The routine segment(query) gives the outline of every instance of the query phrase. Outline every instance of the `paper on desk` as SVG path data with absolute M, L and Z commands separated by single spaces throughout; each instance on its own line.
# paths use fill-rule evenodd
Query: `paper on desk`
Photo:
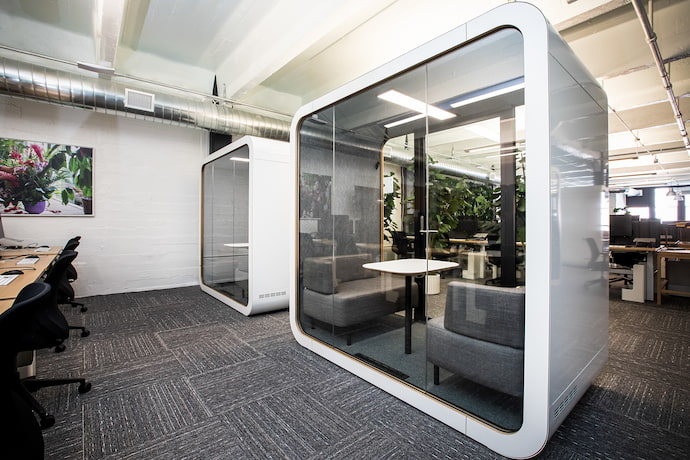
M 50 248 L 48 247 L 39 247 L 35 249 L 35 252 L 46 252 L 50 250 Z
M 17 262 L 18 265 L 31 265 L 36 263 L 39 259 L 37 258 L 25 258 Z

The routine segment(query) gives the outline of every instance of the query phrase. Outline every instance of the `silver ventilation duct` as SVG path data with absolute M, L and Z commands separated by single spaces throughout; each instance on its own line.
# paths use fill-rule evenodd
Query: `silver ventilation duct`
M 490 172 L 457 163 L 444 160 L 429 164 L 429 168 L 437 170 L 442 173 L 457 177 L 462 176 L 468 177 L 483 182 L 488 182 L 499 183 L 496 179 L 491 177 Z M 409 166 L 414 160 L 414 155 L 411 151 L 406 151 L 394 148 L 384 150 L 384 157 L 386 161 L 403 166 Z
M 54 70 L 43 66 L 31 64 L 0 57 L 0 94 L 4 94 L 93 110 L 105 113 L 155 121 L 176 125 L 197 127 L 220 133 L 235 135 L 248 135 L 285 141 L 289 140 L 290 121 L 256 113 L 247 108 L 236 108 L 217 103 L 207 97 L 181 97 L 165 92 L 159 92 L 114 82 L 108 79 L 90 77 L 71 72 Z M 138 101 L 151 101 L 150 110 L 136 104 L 129 103 L 127 93 L 138 97 Z

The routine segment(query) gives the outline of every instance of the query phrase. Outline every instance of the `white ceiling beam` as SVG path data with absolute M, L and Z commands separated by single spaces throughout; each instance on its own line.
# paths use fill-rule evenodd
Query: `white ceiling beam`
M 99 65 L 112 67 L 115 63 L 123 21 L 125 9 L 125 0 L 97 0 L 93 12 L 93 32 L 96 58 Z

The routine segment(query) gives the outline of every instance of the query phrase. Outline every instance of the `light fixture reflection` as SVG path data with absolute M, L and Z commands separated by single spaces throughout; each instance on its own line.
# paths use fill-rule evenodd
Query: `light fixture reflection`
M 456 115 L 424 102 L 394 90 L 390 90 L 377 96 L 379 98 L 418 112 L 423 116 L 427 114 L 431 117 L 440 120 L 445 120 L 456 116 Z
M 524 81 L 516 84 L 508 86 L 472 97 L 464 99 L 462 99 L 450 104 L 451 108 L 455 108 L 481 101 L 495 97 L 513 92 L 524 88 Z

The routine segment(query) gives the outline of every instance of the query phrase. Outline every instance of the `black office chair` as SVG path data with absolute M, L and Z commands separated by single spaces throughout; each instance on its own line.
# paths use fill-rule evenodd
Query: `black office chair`
M 75 301 L 75 292 L 71 284 L 77 279 L 78 275 L 76 269 L 71 262 L 66 270 L 65 281 L 61 283 L 59 291 L 59 304 L 69 304 L 73 307 L 79 306 L 81 312 L 86 312 L 88 309 L 83 303 Z M 62 252 L 69 251 L 74 251 L 79 246 L 80 242 L 81 236 L 76 236 L 67 241 Z
M 632 269 L 635 265 L 644 261 L 645 257 L 643 253 L 637 252 L 614 252 L 611 253 L 610 269 L 610 273 L 616 276 L 609 279 L 609 285 L 616 282 L 623 281 L 625 286 L 632 284 Z M 626 273 L 626 271 L 630 271 L 630 273 Z
M 3 422 L 0 431 L 0 447 L 7 458 L 44 459 L 44 443 L 40 427 L 33 413 L 31 402 L 25 398 L 26 390 L 22 387 L 17 369 L 17 355 L 24 342 L 21 334 L 25 320 L 28 316 L 26 312 L 31 310 L 39 304 L 48 300 L 50 295 L 50 287 L 44 283 L 32 283 L 21 290 L 12 306 L 0 316 L 0 416 Z
M 49 284 L 53 290 L 52 294 L 55 305 L 66 303 L 66 299 L 64 293 L 65 285 L 70 286 L 66 278 L 66 273 L 68 268 L 77 256 L 77 252 L 69 250 L 63 252 L 57 259 L 46 275 L 45 282 Z M 81 337 L 87 337 L 91 333 L 83 326 L 76 326 L 68 325 L 68 330 L 81 330 Z M 64 351 L 65 347 L 63 343 L 59 343 L 54 350 L 58 352 Z
M 401 258 L 409 258 L 414 256 L 414 252 L 412 242 L 408 240 L 405 232 L 399 231 L 392 231 L 391 234 L 393 241 L 391 249 L 396 254 Z
M 20 352 L 52 347 L 67 337 L 69 333 L 68 326 L 54 299 L 50 284 L 41 282 L 29 284 L 20 291 L 12 306 L 0 316 L 0 353 L 2 364 L 0 375 L 4 387 L 8 388 L 35 412 L 39 415 L 41 428 L 48 428 L 54 424 L 55 420 L 29 392 L 45 387 L 67 384 L 79 383 L 78 393 L 87 393 L 91 388 L 91 383 L 82 378 L 48 379 L 38 379 L 32 378 L 21 381 L 17 369 L 17 356 Z

